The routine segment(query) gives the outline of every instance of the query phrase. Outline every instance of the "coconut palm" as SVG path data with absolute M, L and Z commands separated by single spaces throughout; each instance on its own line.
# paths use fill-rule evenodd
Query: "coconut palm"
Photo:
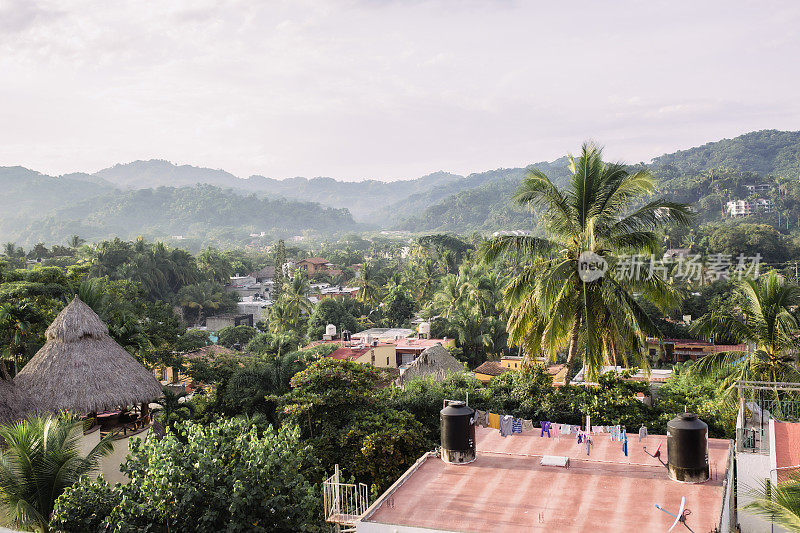
M 761 483 L 760 487 L 753 492 L 754 500 L 745 506 L 745 510 L 761 516 L 784 528 L 788 531 L 800 533 L 800 475 L 794 474 L 790 479 L 775 486 L 770 483 Z
M 15 376 L 19 370 L 22 357 L 27 353 L 27 344 L 28 338 L 32 335 L 35 325 L 40 322 L 42 318 L 40 312 L 30 303 L 25 302 L 21 303 L 8 303 L 0 305 L 0 324 L 8 333 L 10 343 L 8 350 L 13 359 Z
M 0 452 L 0 500 L 8 516 L 15 526 L 26 529 L 36 528 L 44 532 L 50 531 L 50 519 L 55 501 L 67 487 L 72 485 L 83 475 L 97 470 L 100 458 L 112 452 L 112 444 L 108 438 L 104 438 L 85 455 L 80 452 L 80 442 L 83 435 L 82 422 L 72 417 L 64 416 L 59 418 L 37 417 L 17 422 L 9 426 L 0 427 L 0 438 L 4 444 Z
M 692 325 L 692 332 L 707 340 L 718 336 L 749 345 L 746 352 L 723 352 L 706 356 L 693 368 L 696 372 L 719 379 L 721 388 L 729 399 L 734 399 L 737 380 L 783 382 L 800 380 L 800 374 L 794 364 L 800 352 L 800 343 L 797 338 L 798 321 L 791 311 L 800 304 L 800 287 L 791 283 L 773 271 L 757 280 L 743 279 L 736 286 L 735 295 L 741 303 L 741 314 L 734 314 L 728 310 L 717 310 L 703 316 Z
M 174 426 L 175 422 L 181 421 L 190 417 L 194 412 L 194 405 L 189 402 L 187 396 L 189 395 L 184 391 L 175 392 L 171 387 L 163 387 L 163 397 L 154 402 L 161 406 L 160 413 L 160 419 L 163 424 L 168 427 Z
M 641 367 L 648 367 L 645 355 L 644 339 L 646 335 L 658 335 L 658 329 L 634 297 L 634 293 L 649 300 L 664 311 L 679 303 L 679 293 L 656 274 L 621 276 L 611 275 L 621 260 L 634 254 L 652 255 L 660 251 L 661 240 L 655 231 L 672 223 L 687 224 L 691 217 L 686 205 L 660 199 L 644 203 L 644 199 L 654 191 L 655 181 L 647 170 L 629 172 L 623 164 L 603 163 L 601 149 L 586 143 L 579 158 L 569 157 L 570 181 L 565 189 L 558 188 L 542 171 L 532 169 L 525 177 L 515 197 L 517 203 L 538 211 L 549 235 L 545 238 L 512 235 L 496 237 L 482 245 L 482 257 L 490 262 L 506 259 L 518 261 L 519 268 L 504 291 L 504 298 L 510 313 L 508 328 L 512 339 L 524 340 L 527 354 L 542 351 L 553 359 L 559 349 L 568 346 L 568 357 L 570 361 L 580 354 L 592 380 L 605 363 L 628 363 L 627 353 L 632 354 L 634 362 Z M 586 259 L 590 252 L 598 265 L 607 264 L 611 272 L 592 280 L 583 274 L 581 255 Z
M 270 332 L 276 335 L 286 332 L 291 327 L 292 321 L 292 317 L 285 299 L 281 298 L 269 307 L 268 316 L 268 327 Z
M 312 308 L 312 305 L 308 298 L 310 287 L 306 274 L 302 272 L 298 272 L 292 279 L 281 298 L 285 306 L 289 316 L 292 327 L 296 330 L 299 327 L 301 316 L 310 312 Z
M 368 304 L 377 301 L 379 294 L 379 285 L 376 277 L 376 273 L 375 269 L 371 263 L 368 262 L 363 265 L 358 283 L 359 289 L 356 297 L 362 302 Z

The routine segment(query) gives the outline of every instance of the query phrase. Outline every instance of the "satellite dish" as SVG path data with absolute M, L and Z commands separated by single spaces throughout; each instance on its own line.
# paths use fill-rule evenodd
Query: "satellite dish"
M 685 527 L 691 531 L 691 530 L 686 523 L 686 516 L 691 513 L 685 509 L 685 497 L 682 498 L 679 510 L 677 514 L 673 514 L 657 504 L 654 504 L 656 508 L 666 513 L 675 518 L 674 522 L 672 524 L 666 532 L 669 533 L 675 528 L 678 523 L 683 523 Z

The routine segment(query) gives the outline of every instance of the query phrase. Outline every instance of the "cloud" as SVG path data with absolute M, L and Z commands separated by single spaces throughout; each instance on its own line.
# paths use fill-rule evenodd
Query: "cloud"
M 0 90 L 0 164 L 22 164 L 50 173 L 98 169 L 118 162 L 155 157 L 227 169 L 239 175 L 260 174 L 277 177 L 327 175 L 344 179 L 413 177 L 438 169 L 466 172 L 552 159 L 578 147 L 583 139 L 596 138 L 616 159 L 647 160 L 663 151 L 763 127 L 797 129 L 800 107 L 796 102 L 799 6 L 791 2 L 776 3 L 769 12 L 752 3 L 710 2 L 692 6 L 664 2 L 572 3 L 568 8 L 548 3 L 420 1 L 249 2 L 244 0 L 152 3 L 79 0 L 71 3 L 0 1 L 0 69 L 5 75 Z

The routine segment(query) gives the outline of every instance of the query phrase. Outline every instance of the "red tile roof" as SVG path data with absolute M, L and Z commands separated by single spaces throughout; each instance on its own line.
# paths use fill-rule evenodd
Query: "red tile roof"
M 467 465 L 447 465 L 433 454 L 423 458 L 393 491 L 380 499 L 362 521 L 450 531 L 506 533 L 510 532 L 647 531 L 666 531 L 675 519 L 655 508 L 656 503 L 674 512 L 678 510 L 682 497 L 686 497 L 686 507 L 692 511 L 686 523 L 695 531 L 712 531 L 720 519 L 723 496 L 723 482 L 729 451 L 729 441 L 709 438 L 709 458 L 714 475 L 711 481 L 698 484 L 679 483 L 668 478 L 666 468 L 643 451 L 643 444 L 652 452 L 661 442 L 662 455 L 666 455 L 666 437 L 651 435 L 641 444 L 635 434 L 629 441 L 629 457 L 623 456 L 620 442 L 611 442 L 608 436 L 595 435 L 591 455 L 587 457 L 585 447 L 572 438 L 539 438 L 535 431 L 503 438 L 497 430 L 476 427 L 477 460 Z M 540 466 L 542 455 L 567 456 L 570 460 L 570 468 Z
M 305 262 L 313 264 L 328 264 L 329 262 L 328 260 L 320 257 L 313 257 L 311 258 L 304 259 L 302 260 L 297 263 L 298 265 Z

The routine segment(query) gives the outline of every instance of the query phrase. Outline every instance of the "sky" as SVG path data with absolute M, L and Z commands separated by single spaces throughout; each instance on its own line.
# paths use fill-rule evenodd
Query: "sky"
M 556 159 L 591 139 L 605 146 L 605 158 L 630 162 L 646 161 L 661 154 L 760 129 L 800 130 L 800 1 L 662 1 L 566 2 L 361 0 L 341 1 L 180 1 L 0 0 L 0 166 L 20 165 L 53 175 L 77 171 L 93 172 L 117 163 L 153 158 L 225 170 L 243 178 L 255 174 L 276 178 L 327 176 L 345 180 L 414 178 L 440 169 L 461 174 Z

